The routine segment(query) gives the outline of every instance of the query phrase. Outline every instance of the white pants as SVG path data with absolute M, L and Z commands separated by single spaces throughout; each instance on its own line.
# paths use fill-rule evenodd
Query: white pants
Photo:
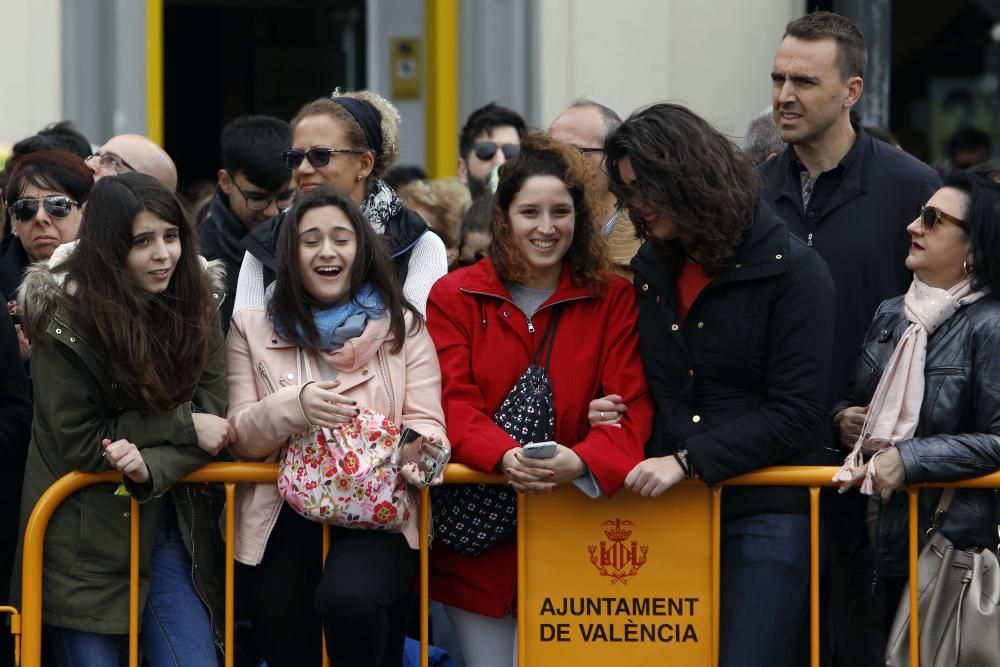
M 454 606 L 444 605 L 448 618 L 458 642 L 467 667 L 517 667 L 517 623 L 511 615 L 499 619 L 467 611 Z

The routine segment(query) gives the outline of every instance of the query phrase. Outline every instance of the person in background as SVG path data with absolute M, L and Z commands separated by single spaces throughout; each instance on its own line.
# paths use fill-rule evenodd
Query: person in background
M 400 188 L 415 181 L 420 181 L 427 180 L 427 173 L 422 167 L 415 165 L 396 165 L 387 171 L 383 179 L 389 187 L 398 192 Z
M 754 164 L 759 165 L 775 157 L 784 150 L 785 145 L 781 138 L 776 125 L 773 112 L 773 107 L 769 105 L 766 109 L 751 120 L 746 131 L 743 148 Z
M 965 127 L 955 132 L 948 140 L 948 168 L 953 169 L 967 169 L 975 165 L 989 160 L 992 154 L 992 145 L 989 134 L 975 127 Z
M 996 354 L 1000 341 L 1000 185 L 988 176 L 959 170 L 952 172 L 907 228 L 912 238 L 905 264 L 914 274 L 907 294 L 885 301 L 875 313 L 855 366 L 850 397 L 835 408 L 835 422 L 842 447 L 854 450 L 836 479 L 850 485 L 863 481 L 861 492 L 869 496 L 863 526 L 876 553 L 873 571 L 856 574 L 869 583 L 873 574 L 882 580 L 887 592 L 877 612 L 878 622 L 865 629 L 883 649 L 907 581 L 909 512 L 903 486 L 931 482 L 955 482 L 1000 470 L 1000 357 Z M 996 549 L 998 514 L 996 491 L 989 489 L 949 489 L 954 496 L 938 528 L 957 548 Z M 927 488 L 920 493 L 920 536 L 926 531 L 943 492 Z
M 296 202 L 277 232 L 277 279 L 261 307 L 236 311 L 226 346 L 231 403 L 228 415 L 237 435 L 231 451 L 242 460 L 277 461 L 290 436 L 314 426 L 339 428 L 365 408 L 384 416 L 400 428 L 409 427 L 445 448 L 440 369 L 430 336 L 415 308 L 404 300 L 389 254 L 368 220 L 351 200 L 328 185 L 312 189 Z M 331 547 L 325 565 L 321 561 L 322 526 L 296 513 L 273 484 L 238 486 L 235 553 L 254 636 L 270 667 L 319 664 L 321 618 L 332 663 L 354 667 L 400 667 L 413 578 L 417 571 L 419 502 L 413 493 L 411 511 L 400 532 L 331 526 Z
M 579 151 L 542 133 L 526 136 L 518 155 L 503 165 L 495 200 L 494 238 L 488 257 L 472 266 L 451 272 L 433 287 L 428 304 L 428 324 L 441 364 L 444 406 L 454 461 L 484 472 L 503 473 L 518 492 L 543 493 L 570 483 L 590 497 L 614 494 L 639 460 L 652 422 L 652 407 L 637 346 L 635 293 L 627 281 L 609 273 L 605 247 L 597 221 L 604 202 Z M 514 663 L 516 621 L 511 615 L 516 587 L 516 537 L 507 537 L 476 556 L 465 555 L 438 543 L 431 554 L 431 597 L 444 603 L 468 667 L 509 667 Z M 556 453 L 548 459 L 528 459 L 521 454 L 521 446 L 491 419 L 530 362 L 553 317 L 556 322 L 548 371 L 554 396 Z M 589 402 L 596 396 L 618 394 L 628 409 L 617 425 L 588 423 Z
M 473 201 L 488 191 L 487 182 L 493 169 L 503 164 L 517 153 L 520 143 L 526 132 L 526 124 L 521 115 L 510 109 L 492 102 L 473 111 L 469 116 L 461 130 L 459 141 L 458 178 L 468 187 Z
M 750 159 L 736 145 L 688 108 L 663 102 L 633 113 L 607 142 L 607 164 L 612 186 L 647 241 L 633 262 L 639 307 L 638 326 L 640 350 L 657 411 L 646 459 L 629 471 L 625 487 L 644 496 L 658 496 L 685 478 L 698 477 L 710 485 L 770 465 L 816 465 L 829 435 L 825 402 L 834 313 L 832 280 L 823 262 L 759 199 L 760 183 Z M 727 488 L 722 501 L 719 665 L 773 667 L 802 665 L 809 584 L 809 515 L 806 489 L 759 487 Z
M 134 172 L 146 174 L 154 177 L 173 193 L 177 190 L 178 177 L 175 164 L 166 151 L 149 138 L 134 134 L 124 134 L 113 137 L 86 159 L 86 163 L 92 172 L 95 182 L 106 176 Z
M 218 182 L 209 206 L 204 210 L 199 228 L 203 257 L 221 260 L 226 268 L 226 299 L 221 308 L 220 315 L 224 332 L 228 331 L 235 301 L 237 282 L 245 251 L 241 243 L 242 239 L 259 225 L 276 216 L 292 204 L 295 194 L 290 171 L 282 155 L 292 147 L 291 129 L 287 122 L 270 116 L 240 116 L 223 127 L 221 138 L 223 166 L 218 173 Z
M 493 239 L 492 227 L 494 212 L 494 196 L 488 193 L 474 200 L 462 219 L 459 237 L 458 256 L 452 264 L 451 269 L 460 268 L 474 264 L 487 256 L 489 247 Z
M 293 136 L 292 149 L 284 154 L 299 196 L 324 185 L 333 185 L 358 205 L 387 244 L 405 297 L 421 313 L 425 307 L 427 296 L 433 283 L 448 271 L 445 245 L 428 227 L 419 215 L 405 207 L 394 191 L 381 178 L 399 157 L 399 113 L 386 99 L 369 90 L 343 93 L 337 90 L 331 98 L 320 98 L 304 105 L 291 121 Z M 234 310 L 259 307 L 265 302 L 265 290 L 275 279 L 277 236 L 284 216 L 280 215 L 258 226 L 241 241 L 247 250 L 240 273 Z
M 458 248 L 461 221 L 471 204 L 468 189 L 457 179 L 435 179 L 423 181 L 414 181 L 402 187 L 398 192 L 405 205 L 419 214 L 442 239 L 446 246 L 449 266 L 457 259 L 459 252 Z
M 608 188 L 604 147 L 606 139 L 621 125 L 621 119 L 615 111 L 604 105 L 588 100 L 579 100 L 555 119 L 549 129 L 550 135 L 571 145 L 583 154 L 592 170 L 599 189 L 603 194 L 604 207 L 599 218 L 601 236 L 606 240 L 613 271 L 627 279 L 632 280 L 631 260 L 639 250 L 641 243 L 627 213 L 621 210 L 614 195 Z
M 130 619 L 129 496 L 141 502 L 139 568 L 147 580 L 139 592 L 139 609 L 143 619 L 139 642 L 150 667 L 215 666 L 222 635 L 222 590 L 216 567 L 221 544 L 207 491 L 178 481 L 211 460 L 229 442 L 232 430 L 225 418 L 226 398 L 223 340 L 213 297 L 220 267 L 205 264 L 198 255 L 197 238 L 180 200 L 153 178 L 139 173 L 105 178 L 95 185 L 80 227 L 79 243 L 66 261 L 54 266 L 39 263 L 30 268 L 19 293 L 25 325 L 33 342 L 34 419 L 24 478 L 21 519 L 22 532 L 36 502 L 55 480 L 72 471 L 122 473 L 123 484 L 97 484 L 72 495 L 53 513 L 45 538 L 43 581 L 43 624 L 56 666 L 116 667 L 127 648 Z M 20 577 L 15 577 L 14 599 L 20 598 Z

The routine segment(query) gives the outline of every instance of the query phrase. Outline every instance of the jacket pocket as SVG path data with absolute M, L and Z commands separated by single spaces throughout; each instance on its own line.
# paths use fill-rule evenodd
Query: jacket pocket
M 113 486 L 102 485 L 79 492 L 80 510 L 79 542 L 72 572 L 78 574 L 128 576 L 130 553 L 129 537 L 130 533 L 130 498 L 126 496 L 115 496 Z

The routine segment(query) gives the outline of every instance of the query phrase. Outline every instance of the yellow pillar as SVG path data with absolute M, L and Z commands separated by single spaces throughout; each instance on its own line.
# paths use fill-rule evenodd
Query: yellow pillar
M 164 142 L 164 122 L 163 45 L 163 0 L 146 0 L 146 77 L 147 99 L 147 136 L 162 147 Z
M 425 111 L 426 119 L 426 170 L 431 178 L 455 176 L 458 153 L 458 134 L 460 129 L 458 119 L 458 0 L 425 0 L 425 30 L 427 45 L 427 94 Z

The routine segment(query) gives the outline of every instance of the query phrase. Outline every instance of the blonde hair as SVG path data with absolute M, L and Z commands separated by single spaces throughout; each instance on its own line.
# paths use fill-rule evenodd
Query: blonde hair
M 417 208 L 428 211 L 432 219 L 425 220 L 429 226 L 441 236 L 448 248 L 457 248 L 462 218 L 471 206 L 471 196 L 467 187 L 456 178 L 442 178 L 440 179 L 413 181 L 399 188 L 397 193 L 407 206 L 412 209 Z

